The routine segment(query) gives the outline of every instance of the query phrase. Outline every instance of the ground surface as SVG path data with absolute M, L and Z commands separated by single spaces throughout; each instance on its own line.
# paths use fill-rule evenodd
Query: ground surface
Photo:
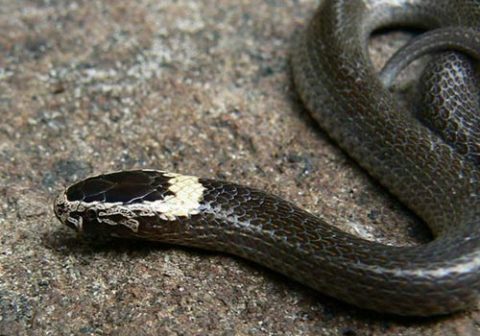
M 287 58 L 295 32 L 302 28 L 316 7 L 315 1 L 166 1 L 20 1 L 0 0 L 0 191 L 2 199 L 0 214 L 0 335 L 451 335 L 480 335 L 478 310 L 437 319 L 400 319 L 367 312 L 326 297 L 263 268 L 228 256 L 155 244 L 134 243 L 92 244 L 79 239 L 55 219 L 51 207 L 53 197 L 67 184 L 91 174 L 118 169 L 149 167 L 235 181 L 268 190 L 292 201 L 345 230 L 373 240 L 394 244 L 411 244 L 428 240 L 428 233 L 418 221 L 342 153 L 309 118 L 294 92 Z M 372 56 L 376 64 L 407 36 L 400 34 L 397 39 L 378 37 L 372 42 Z

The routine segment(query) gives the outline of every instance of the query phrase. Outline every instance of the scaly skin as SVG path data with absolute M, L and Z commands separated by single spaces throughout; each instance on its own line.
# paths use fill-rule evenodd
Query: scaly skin
M 362 166 L 427 223 L 437 237 L 434 241 L 423 246 L 408 248 L 382 247 L 375 245 L 364 250 L 362 246 L 350 245 L 362 256 L 360 266 L 353 260 L 347 260 L 341 269 L 359 268 L 352 274 L 338 274 L 339 278 L 351 277 L 348 294 L 330 292 L 333 296 L 380 311 L 406 315 L 429 315 L 453 312 L 475 304 L 479 295 L 480 283 L 479 169 L 476 161 L 438 135 L 444 130 L 434 130 L 420 120 L 410 111 L 402 109 L 381 82 L 368 57 L 366 41 L 373 30 L 390 25 L 405 25 L 424 28 L 435 28 L 455 26 L 470 28 L 474 34 L 480 21 L 480 3 L 473 1 L 421 0 L 373 1 L 324 1 L 300 40 L 293 58 L 294 80 L 302 99 L 318 123 Z M 455 92 L 456 81 L 445 81 L 441 85 L 450 85 Z M 358 278 L 370 284 L 368 289 L 358 285 Z M 447 101 L 448 90 L 444 90 L 435 95 L 442 94 Z M 469 114 L 476 115 L 474 123 L 478 123 L 478 110 Z
M 80 182 L 69 188 L 56 199 L 55 213 L 61 221 L 73 228 L 91 235 L 146 239 L 231 253 L 257 262 L 327 294 L 361 307 L 383 312 L 404 315 L 432 315 L 445 314 L 472 307 L 478 302 L 480 286 L 480 231 L 479 172 L 477 160 L 443 137 L 450 137 L 451 129 L 435 131 L 438 120 L 427 124 L 410 111 L 403 110 L 380 81 L 368 57 L 366 42 L 372 30 L 391 24 L 405 24 L 427 28 L 453 26 L 476 27 L 480 19 L 480 3 L 472 1 L 422 0 L 349 1 L 324 1 L 294 49 L 293 67 L 295 83 L 303 100 L 318 123 L 359 163 L 428 224 L 436 235 L 436 239 L 427 244 L 413 247 L 395 247 L 367 241 L 343 232 L 289 203 L 265 192 L 226 182 L 200 179 L 156 171 L 131 171 L 97 176 Z M 476 119 L 467 123 L 478 124 L 478 110 L 462 114 Z M 440 85 L 457 85 L 455 80 L 440 81 Z M 438 94 L 447 95 L 449 90 L 440 90 Z M 464 107 L 471 110 L 475 104 L 468 104 Z M 473 81 L 462 83 L 463 89 Z M 461 72 L 464 67 L 453 67 Z

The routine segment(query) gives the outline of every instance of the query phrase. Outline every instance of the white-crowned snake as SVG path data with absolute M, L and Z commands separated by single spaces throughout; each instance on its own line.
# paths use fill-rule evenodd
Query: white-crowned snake
M 230 253 L 254 261 L 329 295 L 365 308 L 402 315 L 432 315 L 449 313 L 474 306 L 478 302 L 480 286 L 480 235 L 479 104 L 477 70 L 480 51 L 480 2 L 463 0 L 355 0 L 341 1 L 325 0 L 295 44 L 292 61 L 294 82 L 305 105 L 319 125 L 352 157 L 376 179 L 427 223 L 435 235 L 435 240 L 420 246 L 398 247 L 367 241 L 341 231 L 286 201 L 261 191 L 231 183 L 150 170 L 127 171 L 96 176 L 82 181 L 66 189 L 55 201 L 55 213 L 60 220 L 72 228 L 91 235 L 146 239 Z M 380 78 L 368 57 L 367 42 L 373 31 L 388 26 L 410 27 L 432 32 L 397 54 Z M 420 46 L 426 46 L 418 55 L 436 51 L 420 79 L 424 94 L 423 103 L 412 111 L 399 104 L 387 87 L 407 61 L 403 61 Z

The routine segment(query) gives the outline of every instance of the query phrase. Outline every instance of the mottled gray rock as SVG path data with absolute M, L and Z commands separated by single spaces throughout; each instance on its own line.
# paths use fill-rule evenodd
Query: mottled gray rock
M 67 184 L 94 173 L 129 168 L 149 167 L 230 180 L 269 190 L 304 207 L 345 230 L 388 244 L 413 244 L 429 239 L 424 227 L 338 149 L 309 119 L 293 88 L 288 60 L 291 43 L 315 8 L 315 1 L 113 1 L 20 1 L 0 0 L 0 159 L 0 191 L 2 198 L 0 217 L 0 335 L 387 335 L 480 335 L 478 310 L 439 319 L 399 319 L 363 311 L 324 296 L 263 268 L 228 256 L 155 244 L 122 242 L 95 244 L 79 239 L 55 219 L 51 207 L 53 197 Z M 409 35 L 380 36 L 372 41 L 372 57 L 377 65 Z

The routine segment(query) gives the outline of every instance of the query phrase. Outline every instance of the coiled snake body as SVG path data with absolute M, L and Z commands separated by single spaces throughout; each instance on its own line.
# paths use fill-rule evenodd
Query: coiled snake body
M 436 315 L 462 310 L 477 303 L 480 287 L 480 216 L 478 155 L 477 151 L 478 101 L 446 96 L 458 90 L 458 80 L 447 79 L 428 88 L 432 99 L 440 98 L 440 107 L 427 114 L 414 113 L 400 106 L 379 79 L 368 57 L 366 42 L 372 31 L 386 26 L 400 25 L 426 29 L 461 27 L 460 41 L 464 38 L 478 42 L 478 25 L 480 21 L 480 3 L 476 1 L 422 0 L 358 0 L 354 1 L 323 1 L 315 16 L 300 38 L 292 61 L 295 84 L 308 109 L 321 126 L 359 163 L 430 226 L 436 238 L 428 244 L 411 247 L 395 247 L 367 241 L 343 232 L 289 203 L 265 192 L 230 183 L 150 170 L 119 172 L 89 178 L 66 189 L 55 201 L 55 213 L 62 222 L 87 234 L 140 238 L 227 252 L 252 260 L 282 273 L 324 293 L 365 308 L 402 315 Z M 432 68 L 465 79 L 461 91 L 478 91 L 470 70 L 464 70 L 473 63 L 462 55 L 460 62 L 452 52 Z M 454 113 L 439 116 L 446 104 L 447 108 L 458 106 Z M 439 77 L 425 75 L 424 80 L 437 81 Z

